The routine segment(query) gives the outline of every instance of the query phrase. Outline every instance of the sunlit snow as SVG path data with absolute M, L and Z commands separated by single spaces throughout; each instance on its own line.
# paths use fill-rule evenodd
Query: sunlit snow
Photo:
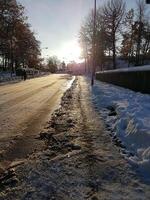
M 110 130 L 113 135 L 113 137 L 116 136 L 120 139 L 123 145 L 125 146 L 129 161 L 141 170 L 145 175 L 150 177 L 150 118 L 150 95 L 146 94 L 137 93 L 130 90 L 104 83 L 97 81 L 92 89 L 92 100 L 100 114 L 100 115 L 105 121 Z M 112 109 L 114 113 L 110 113 Z

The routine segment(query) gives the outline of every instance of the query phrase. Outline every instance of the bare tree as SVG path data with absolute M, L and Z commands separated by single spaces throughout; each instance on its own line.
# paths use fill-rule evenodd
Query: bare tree
M 141 52 L 142 38 L 144 27 L 145 12 L 146 12 L 145 2 L 141 0 L 138 0 L 137 3 L 137 19 L 136 23 L 137 27 L 137 41 L 136 56 L 136 65 L 140 65 L 141 63 L 140 54 Z
M 79 36 L 79 42 L 82 49 L 82 56 L 85 60 L 85 64 L 86 72 L 90 72 L 89 65 L 90 61 L 91 63 L 92 57 L 92 53 L 93 49 L 91 48 L 93 48 L 92 44 L 93 40 L 93 19 L 92 12 L 90 12 L 88 16 L 83 23 L 80 29 Z
M 104 20 L 103 21 L 102 10 L 100 6 L 97 10 L 96 21 L 96 26 L 95 41 L 96 45 L 95 46 L 95 54 L 94 59 L 96 66 L 99 66 L 101 71 L 103 69 L 106 54 L 108 54 L 108 50 L 110 47 L 111 46 L 108 40 L 108 38 L 106 32 L 106 28 Z M 80 30 L 79 37 L 80 46 L 81 46 L 82 50 L 83 58 L 84 56 L 86 66 L 89 68 L 89 63 L 92 63 L 93 55 L 93 16 L 91 11 L 86 19 L 82 25 Z
M 134 20 L 135 16 L 134 11 L 135 10 L 131 9 L 126 13 L 125 18 L 123 22 L 124 27 L 123 28 L 122 37 L 123 37 L 122 41 L 122 45 L 120 53 L 121 53 L 125 60 L 128 60 L 128 67 L 129 67 L 131 62 L 133 61 L 134 47 L 134 31 L 133 27 L 134 29 L 135 18 Z
M 119 31 L 121 24 L 125 11 L 125 2 L 124 4 L 123 0 L 110 0 L 104 5 L 103 10 L 103 17 L 105 21 L 105 23 L 107 27 L 107 33 L 109 37 L 110 41 L 112 44 L 113 62 L 113 67 L 115 70 L 116 66 L 116 47 L 117 35 Z

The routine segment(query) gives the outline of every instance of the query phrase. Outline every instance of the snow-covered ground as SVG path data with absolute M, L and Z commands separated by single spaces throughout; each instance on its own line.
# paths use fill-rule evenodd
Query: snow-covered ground
M 11 163 L 10 170 L 2 175 L 0 186 L 0 199 L 3 200 L 9 199 L 10 200 L 19 199 L 30 200 L 28 199 L 37 200 L 50 199 L 56 200 L 81 200 L 85 199 L 92 200 L 104 199 L 111 200 L 130 200 L 146 200 L 150 199 L 150 194 L 149 185 L 141 182 L 136 173 L 131 168 L 127 162 L 120 154 L 118 150 L 111 141 L 103 125 L 102 119 L 100 120 L 91 103 L 89 88 L 90 88 L 84 77 L 78 77 L 70 89 L 63 96 L 60 109 L 56 110 L 45 129 L 38 138 L 44 140 L 46 145 L 44 151 L 39 152 L 39 149 L 26 160 L 15 161 Z
M 109 128 L 113 137 L 119 139 L 126 150 L 127 154 L 126 154 L 129 161 L 131 163 L 139 169 L 143 174 L 145 178 L 150 178 L 150 95 L 143 94 L 134 92 L 133 91 L 116 86 L 96 81 L 94 86 L 92 89 L 92 100 L 101 117 L 105 120 L 106 124 Z
M 10 72 L 0 72 L 0 82 L 4 82 L 9 81 L 21 79 L 21 78 L 16 76 L 15 73 L 11 74 Z
M 128 67 L 124 66 L 124 67 L 113 70 L 108 70 L 102 72 L 108 73 L 113 72 L 122 72 L 135 71 L 133 72 L 138 71 L 150 71 L 150 65 L 144 65 L 142 66 L 134 66 Z M 103 73 L 101 72 L 96 72 L 99 73 Z
M 20 76 L 16 76 L 16 74 L 14 73 L 8 72 L 4 72 L 0 71 L 0 83 L 6 82 L 5 83 L 7 82 L 16 81 L 22 80 L 22 77 Z M 29 75 L 26 77 L 31 78 L 40 77 L 51 74 L 47 72 L 40 72 L 38 73 L 33 75 Z

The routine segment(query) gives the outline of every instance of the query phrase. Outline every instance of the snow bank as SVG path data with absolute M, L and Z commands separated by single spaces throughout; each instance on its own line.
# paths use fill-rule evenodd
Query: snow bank
M 146 175 L 150 177 L 150 95 L 143 94 L 134 92 L 130 90 L 97 81 L 96 80 L 95 85 L 92 89 L 92 99 L 94 104 L 113 134 L 113 136 L 118 138 L 126 148 L 126 152 L 128 152 L 128 158 L 130 162 L 136 166 L 138 166 L 141 171 Z
M 145 65 L 141 66 L 131 67 L 126 68 L 128 67 L 124 68 L 124 67 L 118 69 L 112 70 L 108 70 L 100 72 L 98 72 L 96 73 L 101 73 L 106 72 L 104 73 L 117 72 L 124 72 L 135 71 L 133 72 L 138 71 L 150 71 L 150 65 Z
M 0 72 L 0 83 L 3 82 L 11 81 L 15 80 L 19 80 L 20 78 L 21 77 L 17 77 L 15 73 L 11 74 L 10 72 Z

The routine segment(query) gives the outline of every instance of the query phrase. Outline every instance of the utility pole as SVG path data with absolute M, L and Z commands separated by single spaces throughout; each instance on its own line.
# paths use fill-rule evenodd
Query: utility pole
M 93 21 L 93 48 L 92 49 L 93 53 L 92 57 L 93 55 L 93 62 L 92 65 L 93 63 L 92 70 L 91 85 L 93 86 L 94 85 L 94 81 L 96 68 L 96 0 L 94 0 L 94 6 Z

